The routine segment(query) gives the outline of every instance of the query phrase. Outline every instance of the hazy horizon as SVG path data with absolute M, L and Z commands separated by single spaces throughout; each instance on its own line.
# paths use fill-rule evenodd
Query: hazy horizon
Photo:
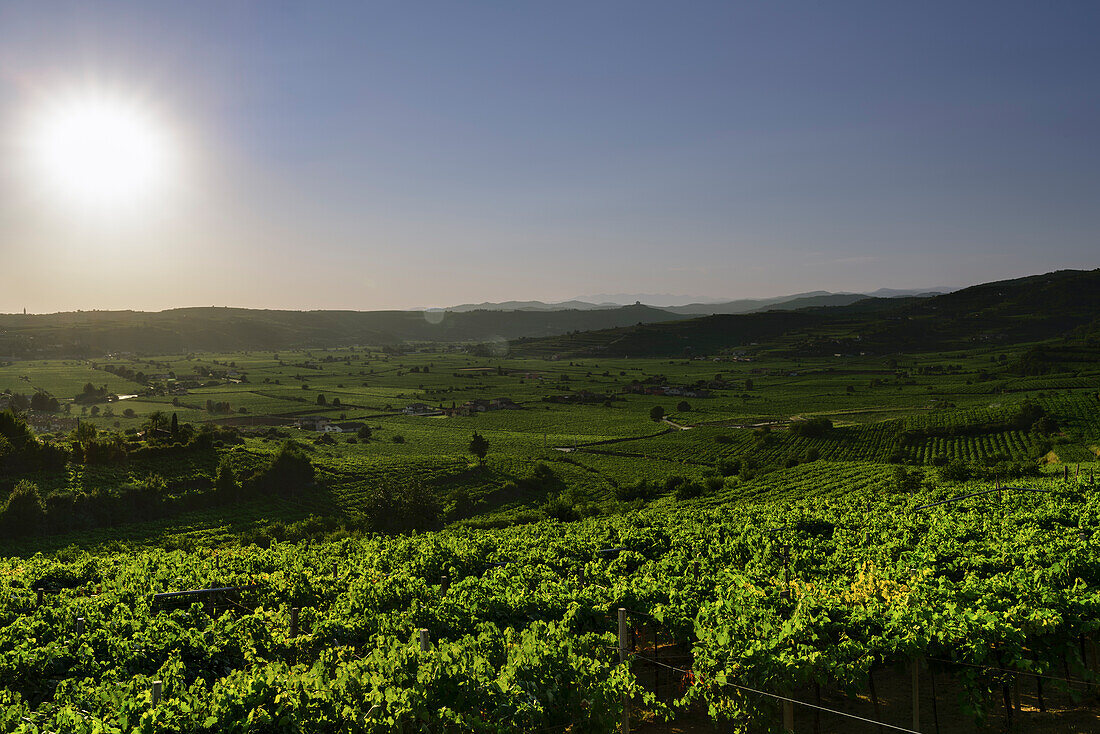
M 528 5 L 327 3 L 79 3 L 49 1 L 0 5 L 0 254 L 4 275 L 0 313 L 169 308 L 212 304 L 255 308 L 377 310 L 515 300 L 565 301 L 581 293 L 681 293 L 707 300 L 761 298 L 811 291 L 852 292 L 933 284 L 950 288 L 1067 268 L 1094 269 L 1100 232 L 1099 48 L 1092 37 L 1100 12 L 1096 4 L 958 3 L 628 3 Z
M 61 313 L 100 312 L 121 312 L 125 311 L 154 313 L 164 311 L 199 308 L 227 308 L 257 310 L 294 311 L 304 312 L 330 310 L 359 311 L 400 310 L 411 311 L 444 310 L 460 306 L 517 302 L 543 303 L 550 305 L 561 303 L 582 302 L 598 305 L 608 304 L 631 305 L 637 301 L 644 305 L 659 308 L 666 308 L 697 304 L 719 304 L 743 300 L 763 300 L 793 298 L 818 293 L 828 293 L 832 295 L 870 295 L 878 291 L 927 292 L 949 292 L 958 288 L 938 286 L 925 288 L 874 288 L 857 291 L 834 292 L 821 290 L 767 295 L 756 297 L 716 297 L 664 294 L 596 294 L 589 296 L 584 295 L 558 300 L 550 300 L 535 298 L 507 298 L 496 301 L 472 301 L 442 305 L 413 305 L 400 308 L 354 309 L 326 309 L 306 307 L 299 308 L 228 304 L 185 304 L 148 309 L 130 307 L 118 308 L 79 308 L 44 311 L 26 310 L 26 315 L 47 315 Z M 24 312 L 20 311 L 0 311 L 0 315 L 19 315 Z

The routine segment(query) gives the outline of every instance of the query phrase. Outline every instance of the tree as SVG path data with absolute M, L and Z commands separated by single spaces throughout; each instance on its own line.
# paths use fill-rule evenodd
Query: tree
M 810 438 L 817 438 L 827 435 L 833 428 L 833 423 L 829 419 L 822 416 L 816 416 L 808 419 L 792 421 L 790 428 L 791 434 L 798 436 Z
M 170 427 L 170 432 L 173 437 L 177 436 L 179 432 L 179 426 L 178 417 L 176 413 L 171 414 Z
M 754 387 L 754 383 L 752 379 L 745 379 L 745 391 L 751 391 Z
M 651 409 L 649 414 L 652 421 L 656 422 L 660 422 L 664 418 L 665 412 L 664 407 L 657 405 Z
M 481 435 L 475 431 L 469 445 L 469 451 L 478 458 L 479 462 L 483 462 L 487 454 L 489 446 L 489 442 Z
M 357 435 L 360 440 L 369 441 L 371 438 L 372 433 L 371 428 L 365 424 L 358 429 Z
M 282 446 L 270 465 L 263 473 L 263 481 L 272 488 L 287 493 L 292 493 L 313 483 L 314 475 L 314 468 L 310 459 L 298 444 L 288 440 Z
M 47 393 L 39 391 L 30 397 L 30 408 L 35 411 L 44 412 L 58 412 L 60 408 L 58 400 Z
M 316 404 L 321 406 L 326 405 L 326 397 L 322 394 L 318 394 L 316 400 Z
M 166 421 L 166 414 L 162 411 L 157 410 L 148 415 L 146 424 L 148 429 L 154 432 L 162 427 Z
M 78 421 L 77 425 L 71 435 L 73 441 L 80 443 L 84 443 L 95 440 L 98 434 L 96 427 L 93 423 L 82 422 Z
M 691 408 L 690 404 L 686 401 L 680 401 L 677 405 L 677 412 L 690 412 Z
M 214 485 L 217 492 L 222 495 L 229 497 L 236 497 L 239 486 L 234 472 L 227 457 L 224 457 L 218 467 Z
M 26 480 L 21 480 L 13 489 L 0 515 L 0 525 L 13 535 L 26 534 L 37 529 L 45 516 L 46 508 L 37 485 Z

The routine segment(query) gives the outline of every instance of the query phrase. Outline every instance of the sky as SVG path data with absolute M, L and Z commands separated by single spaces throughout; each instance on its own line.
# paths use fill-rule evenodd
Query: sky
M 1100 5 L 1093 2 L 567 2 L 280 2 L 192 0 L 188 3 L 0 1 L 0 312 L 217 306 L 370 310 L 509 300 L 564 300 L 591 293 L 673 293 L 708 299 L 762 297 L 816 290 L 952 287 L 1061 269 L 1100 267 Z M 62 196 L 70 170 L 110 186 L 121 172 L 48 141 L 62 161 L 52 180 L 28 162 L 29 141 L 45 127 L 41 111 L 76 88 L 139 107 L 173 157 L 154 183 L 110 207 Z

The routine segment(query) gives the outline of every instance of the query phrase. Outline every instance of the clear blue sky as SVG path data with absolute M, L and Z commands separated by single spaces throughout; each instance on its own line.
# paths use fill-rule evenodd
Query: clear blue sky
M 85 221 L 40 196 L 26 195 L 25 171 L 0 156 L 0 261 L 6 265 L 0 311 L 217 305 L 365 309 L 512 299 L 558 300 L 596 292 L 661 292 L 736 299 L 804 291 L 954 286 L 1057 269 L 1100 267 L 1100 3 L 972 2 L 446 2 L 34 2 L 0 2 L 0 128 L 7 131 L 34 100 L 73 83 L 109 85 L 145 98 L 172 127 L 189 159 L 170 201 L 119 222 Z

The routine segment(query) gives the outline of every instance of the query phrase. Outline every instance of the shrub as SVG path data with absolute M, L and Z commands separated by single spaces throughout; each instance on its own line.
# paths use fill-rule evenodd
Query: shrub
M 943 481 L 965 481 L 971 478 L 972 474 L 972 469 L 968 463 L 959 459 L 955 459 L 938 469 L 938 477 Z
M 615 489 L 615 493 L 617 498 L 623 501 L 629 501 L 638 499 L 646 501 L 656 498 L 660 493 L 660 488 L 655 484 L 646 479 L 642 479 L 635 483 L 619 485 Z
M 701 483 L 695 482 L 684 481 L 677 485 L 674 492 L 675 496 L 678 500 L 684 500 L 696 498 L 702 495 L 706 489 Z
M 45 516 L 46 508 L 37 485 L 26 480 L 20 480 L 13 489 L 0 513 L 0 526 L 10 535 L 23 535 L 31 533 L 37 530 Z
M 224 495 L 232 497 L 238 494 L 239 486 L 236 476 L 229 461 L 228 457 L 223 457 L 218 467 L 214 483 L 214 487 L 217 492 Z
M 817 416 L 809 419 L 794 421 L 790 427 L 790 431 L 793 435 L 810 438 L 818 438 L 823 436 L 830 432 L 833 428 L 833 424 L 831 420 L 822 416 Z

